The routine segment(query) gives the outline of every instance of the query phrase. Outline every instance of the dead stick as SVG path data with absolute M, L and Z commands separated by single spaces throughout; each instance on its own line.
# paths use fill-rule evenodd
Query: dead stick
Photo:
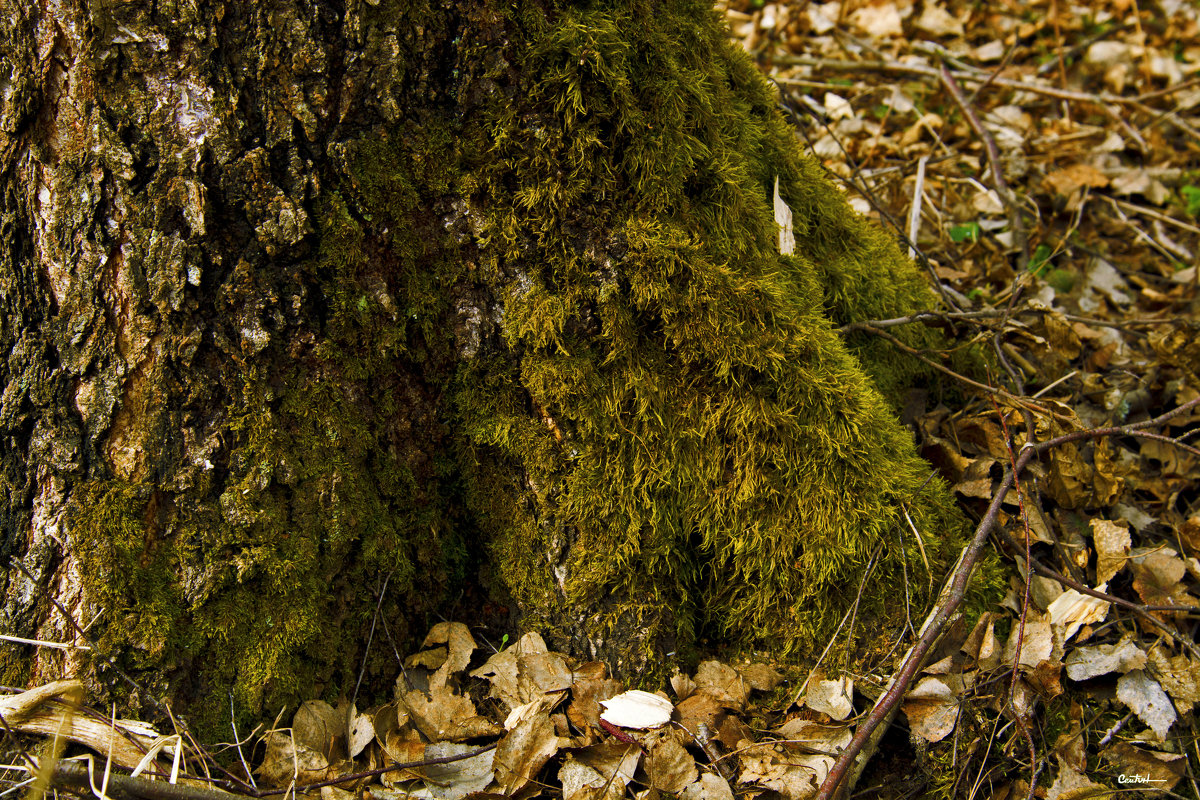
M 239 796 L 221 790 L 181 784 L 172 784 L 165 781 L 111 774 L 107 778 L 106 794 L 114 800 L 235 800 Z M 88 797 L 92 796 L 92 783 L 88 769 L 83 763 L 75 761 L 61 761 L 53 767 L 53 784 L 75 790 Z

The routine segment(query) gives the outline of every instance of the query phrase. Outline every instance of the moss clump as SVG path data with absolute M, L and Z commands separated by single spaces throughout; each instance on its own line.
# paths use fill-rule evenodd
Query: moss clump
M 489 161 L 478 171 L 477 207 L 487 210 L 486 278 L 503 304 L 504 356 L 473 364 L 458 376 L 457 402 L 478 468 L 471 504 L 493 538 L 500 572 L 530 618 L 581 649 L 597 651 L 635 671 L 647 667 L 655 646 L 676 636 L 690 642 L 700 631 L 796 652 L 824 642 L 871 552 L 885 542 L 884 567 L 867 589 L 866 608 L 881 615 L 894 597 L 903 559 L 920 563 L 916 542 L 898 538 L 901 507 L 908 507 L 938 565 L 962 532 L 962 521 L 865 370 L 832 328 L 835 323 L 901 314 L 934 304 L 923 279 L 887 236 L 854 214 L 815 163 L 801 154 L 767 86 L 703 2 L 564 4 L 552 14 L 521 16 L 520 90 L 488 110 Z M 796 255 L 780 257 L 769 199 L 775 178 L 795 215 Z M 863 347 L 875 375 L 897 386 L 912 372 L 893 354 Z

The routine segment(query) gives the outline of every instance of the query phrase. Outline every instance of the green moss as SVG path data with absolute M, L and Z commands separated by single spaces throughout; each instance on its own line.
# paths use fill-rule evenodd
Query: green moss
M 535 76 L 515 94 L 528 101 L 495 107 L 487 123 L 494 157 L 479 174 L 495 291 L 505 299 L 504 335 L 517 364 L 478 365 L 458 383 L 457 403 L 483 472 L 525 474 L 529 485 L 474 496 L 475 508 L 492 534 L 502 573 L 525 610 L 550 621 L 559 605 L 596 611 L 587 624 L 603 633 L 629 625 L 671 626 L 686 641 L 704 628 L 736 641 L 801 651 L 824 639 L 844 606 L 847 587 L 879 541 L 889 542 L 882 575 L 864 605 L 881 615 L 890 609 L 903 549 L 912 565 L 921 559 L 915 542 L 898 543 L 899 506 L 908 503 L 938 567 L 964 529 L 942 485 L 929 475 L 874 384 L 832 327 L 855 319 L 887 317 L 934 305 L 923 279 L 887 236 L 853 213 L 817 165 L 800 153 L 765 83 L 701 3 L 567 5 L 529 27 L 518 75 Z M 775 249 L 770 190 L 776 176 L 796 218 L 797 255 L 781 258 Z M 872 374 L 898 387 L 914 369 L 874 344 L 861 344 L 858 354 L 873 359 Z M 533 555 L 569 548 L 557 574 L 529 568 Z
M 1056 268 L 1050 270 L 1045 277 L 1046 282 L 1059 292 L 1065 294 L 1069 293 L 1073 288 L 1078 278 L 1077 274 L 1072 270 Z

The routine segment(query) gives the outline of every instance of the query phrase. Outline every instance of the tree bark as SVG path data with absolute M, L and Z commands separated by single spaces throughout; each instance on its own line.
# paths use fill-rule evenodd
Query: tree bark
M 858 319 L 896 316 L 932 303 L 921 278 L 886 235 L 854 215 L 777 115 L 771 92 L 704 2 L 395 2 L 64 0 L 44 4 L 0 0 L 1 79 L 0 361 L 0 555 L 26 567 L 6 572 L 0 631 L 32 639 L 79 641 L 53 600 L 144 685 L 220 725 L 227 691 L 245 708 L 352 687 L 378 600 L 397 640 L 421 631 L 429 614 L 468 585 L 512 604 L 554 644 L 649 681 L 668 667 L 662 654 L 710 638 L 801 653 L 833 629 L 873 551 L 884 551 L 862 611 L 885 619 L 906 557 L 922 557 L 896 525 L 908 505 L 936 561 L 960 527 L 952 507 L 872 381 L 903 383 L 907 368 L 847 350 L 832 327 Z M 112 691 L 92 652 L 0 644 L 0 679 L 9 685 L 79 674 Z M 796 254 L 779 255 L 770 201 L 775 180 L 795 213 Z M 378 646 L 369 656 L 372 676 L 392 669 Z

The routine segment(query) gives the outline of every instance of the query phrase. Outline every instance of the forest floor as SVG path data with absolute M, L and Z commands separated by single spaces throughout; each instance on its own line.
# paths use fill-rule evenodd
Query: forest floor
M 868 766 L 856 779 L 852 796 L 1065 800 L 1134 791 L 1200 798 L 1200 744 L 1193 707 L 1200 699 L 1200 651 L 1196 646 L 1200 583 L 1200 322 L 1200 30 L 1196 3 L 1168 0 L 1143 8 L 1133 0 L 966 3 L 767 3 L 732 0 L 721 6 L 736 37 L 779 88 L 781 104 L 810 148 L 845 185 L 850 203 L 904 237 L 942 295 L 943 305 L 918 319 L 879 321 L 866 329 L 882 335 L 897 324 L 938 324 L 961 346 L 988 347 L 998 368 L 987 385 L 962 380 L 970 403 L 951 409 L 917 392 L 905 416 L 924 450 L 977 521 L 998 510 L 988 544 L 1011 568 L 1010 593 L 972 625 L 949 625 L 919 674 L 900 681 L 895 660 L 845 671 L 821 665 L 797 675 L 773 664 L 708 661 L 671 681 L 671 697 L 622 692 L 598 664 L 573 665 L 534 635 L 491 644 L 487 659 L 465 624 L 441 623 L 405 665 L 393 703 L 361 712 L 352 703 L 305 702 L 289 724 L 270 720 L 227 745 L 205 748 L 181 732 L 163 737 L 132 722 L 116 726 L 76 717 L 65 702 L 81 689 L 71 681 L 0 699 L 5 725 L 44 735 L 67 729 L 99 754 L 93 783 L 72 761 L 55 766 L 57 785 L 122 800 L 220 800 L 211 783 L 247 796 L 306 793 L 326 800 L 560 796 L 567 800 L 652 800 L 667 793 L 693 800 L 813 797 L 892 680 L 904 691 L 900 711 L 867 742 Z M 107 758 L 119 766 L 191 774 L 176 785 L 122 776 L 99 788 Z M 1024 445 L 1055 440 L 1003 501 L 994 503 Z M 238 767 L 224 774 L 205 753 L 218 748 Z

